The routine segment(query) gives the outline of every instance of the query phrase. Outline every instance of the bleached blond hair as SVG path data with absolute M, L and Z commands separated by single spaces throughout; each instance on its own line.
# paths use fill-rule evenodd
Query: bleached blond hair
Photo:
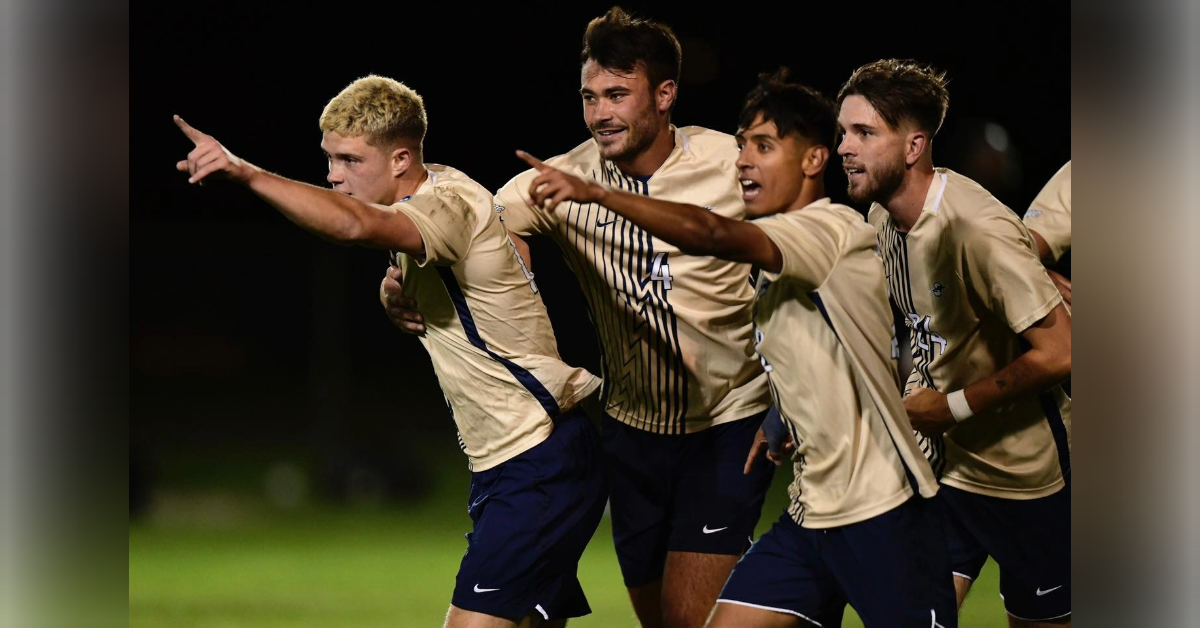
M 322 112 L 319 123 L 322 132 L 334 132 L 347 137 L 364 137 L 368 144 L 379 147 L 389 148 L 405 144 L 420 154 L 427 127 L 427 119 L 422 97 L 413 90 L 400 82 L 390 78 L 374 75 L 370 75 L 356 80 L 331 99 Z

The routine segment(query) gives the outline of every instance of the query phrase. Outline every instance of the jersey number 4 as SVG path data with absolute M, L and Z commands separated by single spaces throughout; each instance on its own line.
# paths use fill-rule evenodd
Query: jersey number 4
M 670 290 L 672 287 L 672 280 L 666 252 L 658 252 L 655 256 L 652 262 L 651 273 L 651 280 L 662 282 L 662 286 L 664 290 Z

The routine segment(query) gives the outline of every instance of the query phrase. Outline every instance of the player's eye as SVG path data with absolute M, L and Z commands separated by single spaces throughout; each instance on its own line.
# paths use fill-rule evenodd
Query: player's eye
M 737 145 L 737 149 L 740 153 L 743 150 L 744 146 L 744 144 L 742 143 L 738 143 Z

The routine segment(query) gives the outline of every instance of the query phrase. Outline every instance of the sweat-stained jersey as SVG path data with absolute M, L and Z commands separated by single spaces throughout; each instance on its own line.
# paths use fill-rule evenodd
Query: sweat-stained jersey
M 766 411 L 769 402 L 765 374 L 754 355 L 750 266 L 711 258 L 686 255 L 600 205 L 563 202 L 552 211 L 529 206 L 528 188 L 538 171 L 528 170 L 511 180 L 496 194 L 496 208 L 508 229 L 519 234 L 546 234 L 555 240 L 580 284 L 600 340 L 604 380 L 603 397 L 608 414 L 633 427 L 661 434 L 691 433 Z M 595 140 L 589 140 L 567 154 L 545 160 L 546 164 L 586 179 L 592 179 L 658 199 L 699 205 L 727 218 L 743 219 L 744 209 L 735 163 L 739 153 L 733 136 L 697 127 L 673 128 L 675 147 L 665 163 L 647 180 L 630 177 L 602 158 Z
M 868 219 L 876 228 L 891 297 L 908 318 L 914 367 L 905 387 L 906 394 L 917 386 L 945 393 L 956 391 L 1007 366 L 1024 352 L 1021 334 L 1063 301 L 1037 257 L 1033 240 L 1018 216 L 971 179 L 944 168 L 937 168 L 919 218 L 907 234 L 900 233 L 888 212 L 878 203 L 872 205 Z M 942 482 L 965 491 L 1009 499 L 1034 499 L 1059 491 L 1070 466 L 1070 400 L 1058 385 L 1051 390 L 984 411 L 949 429 L 942 438 L 918 438 Z
M 759 341 L 757 348 L 767 372 L 775 402 L 791 429 L 796 448 L 789 514 L 799 524 L 813 529 L 848 525 L 880 515 L 904 503 L 917 491 L 926 498 L 937 493 L 937 481 L 915 438 L 896 385 L 896 368 L 892 358 L 892 319 L 882 265 L 876 251 L 876 231 L 854 210 L 824 198 L 800 209 L 753 221 L 781 250 L 784 265 L 779 273 L 759 272 L 755 313 Z
M 600 381 L 585 370 L 569 366 L 560 359 L 552 327 L 537 288 L 494 212 L 491 193 L 456 169 L 428 164 L 429 177 L 412 196 L 390 207 L 412 218 L 423 238 L 426 256 L 422 261 L 399 253 L 395 257 L 404 274 L 403 294 L 419 302 L 427 331 L 421 341 L 427 350 L 458 428 L 460 444 L 469 458 L 472 471 L 479 472 L 495 466 L 543 442 L 553 430 L 553 420 L 598 388 Z
M 1038 232 L 1046 241 L 1056 263 L 1071 247 L 1071 164 L 1069 160 L 1048 182 L 1036 197 L 1022 219 L 1028 228 Z

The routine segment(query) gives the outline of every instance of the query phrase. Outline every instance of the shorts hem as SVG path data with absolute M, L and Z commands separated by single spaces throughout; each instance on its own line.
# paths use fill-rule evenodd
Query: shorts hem
M 745 602 L 721 598 L 718 598 L 717 603 L 725 603 L 749 607 L 759 609 L 788 614 L 799 617 L 821 628 L 822 624 L 798 612 L 788 609 L 772 607 Z
M 1021 621 L 1036 622 L 1043 622 L 1057 619 L 1061 619 L 1072 615 L 1071 610 L 1065 613 L 1060 615 L 1045 618 L 1035 619 L 1025 618 L 1017 615 L 1006 609 L 1006 613 L 1010 616 Z

